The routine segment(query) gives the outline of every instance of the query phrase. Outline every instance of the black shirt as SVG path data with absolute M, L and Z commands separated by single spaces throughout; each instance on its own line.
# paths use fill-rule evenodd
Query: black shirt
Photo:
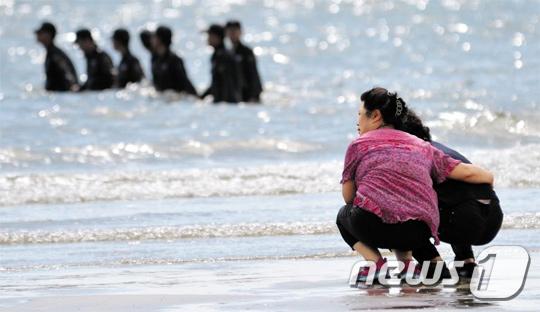
M 451 179 L 448 179 L 439 184 L 435 184 L 434 188 L 438 195 L 439 205 L 440 208 L 451 207 L 471 199 L 488 199 L 499 200 L 491 185 L 487 184 L 476 184 L 468 183 Z M 438 149 L 453 158 L 469 164 L 471 163 L 467 158 L 458 152 L 440 143 L 432 141 L 431 144 Z
M 241 43 L 238 43 L 234 49 L 234 57 L 240 69 L 240 82 L 242 95 L 242 99 L 244 102 L 251 101 L 258 101 L 263 90 L 261 80 L 259 75 L 255 56 L 253 50 Z
M 46 76 L 45 89 L 51 91 L 69 91 L 71 87 L 78 84 L 76 70 L 68 56 L 60 49 L 53 45 L 47 48 L 47 53 L 44 65 L 45 65 L 45 72 Z
M 144 73 L 140 64 L 139 60 L 128 51 L 123 56 L 117 68 L 117 72 L 115 86 L 118 88 L 124 88 L 128 83 L 132 83 L 139 82 L 143 79 Z
M 211 85 L 203 95 L 204 98 L 207 95 L 212 95 L 214 103 L 220 102 L 237 103 L 242 101 L 242 96 L 240 82 L 240 73 L 236 63 L 232 54 L 227 51 L 223 46 L 215 48 L 215 49 L 211 59 Z
M 195 89 L 187 75 L 182 59 L 173 52 L 168 50 L 164 55 L 160 55 L 152 54 L 152 67 L 153 81 L 155 89 L 159 91 L 172 90 L 179 92 L 185 92 L 194 95 L 198 95 Z
M 87 80 L 81 88 L 81 90 L 102 90 L 110 88 L 113 86 L 114 79 L 113 70 L 113 64 L 111 59 L 107 53 L 98 49 L 85 55 L 87 63 Z

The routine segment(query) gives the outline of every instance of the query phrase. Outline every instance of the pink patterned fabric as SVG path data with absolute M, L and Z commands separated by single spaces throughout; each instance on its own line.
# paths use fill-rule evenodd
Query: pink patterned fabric
M 439 214 L 436 194 L 432 187 L 433 181 L 439 183 L 445 180 L 450 173 L 460 162 L 446 155 L 429 143 L 402 131 L 386 128 L 382 128 L 365 133 L 351 143 L 347 149 L 341 183 L 348 181 L 354 181 L 357 189 L 354 205 L 373 213 L 380 217 L 386 223 L 393 223 L 404 222 L 408 220 L 422 220 L 428 225 L 435 240 L 435 244 L 439 244 L 437 229 L 439 225 Z

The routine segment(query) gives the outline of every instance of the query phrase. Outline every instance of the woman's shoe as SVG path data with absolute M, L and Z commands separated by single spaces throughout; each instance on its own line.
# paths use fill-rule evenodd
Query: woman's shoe
M 373 281 L 373 284 L 378 284 L 379 282 L 378 278 L 379 276 L 380 270 L 382 267 L 386 262 L 386 258 L 381 258 L 377 261 L 376 265 L 376 269 L 374 271 L 370 272 L 370 266 L 366 266 L 361 268 L 358 274 L 358 276 L 356 282 L 356 287 L 360 284 L 364 284 L 369 280 Z

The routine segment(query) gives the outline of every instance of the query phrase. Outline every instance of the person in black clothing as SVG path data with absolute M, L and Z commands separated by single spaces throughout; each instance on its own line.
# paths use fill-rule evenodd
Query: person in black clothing
M 242 96 L 239 81 L 239 71 L 232 55 L 225 49 L 224 42 L 225 33 L 224 28 L 218 25 L 211 25 L 207 31 L 208 37 L 208 45 L 214 48 L 214 52 L 211 57 L 211 83 L 208 89 L 203 94 L 201 98 L 212 95 L 214 103 L 220 102 L 237 103 L 242 101 Z
M 256 58 L 252 50 L 241 42 L 242 32 L 241 23 L 237 21 L 229 21 L 226 25 L 226 34 L 233 46 L 232 48 L 236 62 L 237 62 L 241 72 L 240 79 L 242 94 L 242 101 L 247 102 L 260 102 L 260 95 L 263 91 L 260 77 L 258 72 Z
M 143 46 L 150 54 L 150 65 L 151 67 L 157 57 L 156 53 L 153 51 L 152 44 L 152 40 L 153 34 L 151 31 L 144 29 L 139 34 L 139 38 Z M 150 66 L 150 71 L 151 73 L 152 69 Z
M 44 22 L 35 32 L 37 41 L 41 43 L 45 48 L 47 52 L 45 62 L 45 72 L 46 76 L 45 89 L 49 91 L 75 91 L 78 87 L 77 74 L 72 62 L 66 54 L 54 44 L 54 40 L 56 33 L 56 29 L 54 25 L 48 22 Z
M 474 184 L 448 179 L 442 183 L 433 185 L 437 194 L 440 215 L 439 236 L 441 241 L 451 244 L 456 261 L 464 261 L 464 266 L 456 269 L 461 277 L 470 278 L 476 265 L 471 245 L 484 245 L 494 239 L 502 225 L 503 216 L 498 197 L 490 184 Z M 471 163 L 466 157 L 454 150 L 440 143 L 431 140 L 429 128 L 424 126 L 416 115 L 411 115 L 403 130 L 428 142 L 451 157 L 466 163 Z M 413 250 L 413 256 L 419 261 L 429 260 L 423 257 L 424 250 Z
M 129 83 L 133 83 L 140 82 L 144 78 L 144 74 L 142 68 L 138 59 L 130 53 L 129 46 L 129 41 L 130 37 L 128 31 L 124 29 L 117 29 L 113 34 L 112 39 L 114 48 L 123 56 L 117 68 L 115 84 L 115 87 L 120 88 L 124 88 Z
M 490 184 L 471 184 L 449 179 L 444 182 L 433 187 L 437 193 L 440 215 L 439 237 L 442 241 L 450 243 L 455 254 L 455 260 L 464 261 L 464 266 L 457 272 L 464 277 L 471 277 L 476 265 L 471 245 L 485 245 L 494 239 L 502 225 L 503 216 L 498 197 Z M 432 141 L 431 144 L 448 155 L 465 163 L 471 163 L 467 158 L 458 152 L 440 143 Z
M 87 81 L 81 86 L 81 91 L 88 90 L 104 90 L 112 87 L 114 82 L 113 65 L 112 61 L 108 54 L 98 48 L 89 30 L 87 29 L 81 29 L 76 32 L 76 38 L 75 42 L 84 53 L 87 63 Z
M 139 37 L 141 42 L 144 47 L 149 53 L 153 54 L 152 45 L 152 32 L 149 32 L 151 31 L 145 29 L 140 32 Z
M 153 49 L 152 42 L 153 33 L 148 30 L 144 30 L 140 32 L 139 37 L 142 44 L 145 49 L 149 52 L 151 56 L 151 60 L 150 64 L 153 64 L 154 60 L 158 57 L 157 56 Z
M 183 61 L 180 57 L 170 50 L 170 46 L 172 42 L 172 32 L 169 27 L 159 26 L 151 38 L 152 69 L 154 87 L 158 91 L 172 90 L 197 96 L 197 92 L 189 79 L 184 66 Z

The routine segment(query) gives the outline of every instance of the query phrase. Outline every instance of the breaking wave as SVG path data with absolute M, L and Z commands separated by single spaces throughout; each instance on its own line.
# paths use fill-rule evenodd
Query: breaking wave
M 66 174 L 54 173 L 11 175 L 0 176 L 0 206 L 42 203 L 67 203 L 120 200 L 132 200 L 224 196 L 274 195 L 306 193 L 321 193 L 339 190 L 339 175 L 341 164 L 337 162 L 328 163 L 266 166 L 241 168 L 197 169 L 162 171 L 140 171 Z
M 138 200 L 172 198 L 211 197 L 248 196 L 335 192 L 339 190 L 339 182 L 342 165 L 341 160 L 327 162 L 306 162 L 232 168 L 215 168 L 160 171 L 156 170 L 124 171 L 103 171 L 92 173 L 25 173 L 0 175 L 0 206 L 43 203 L 47 204 L 121 200 Z M 532 144 L 500 150 L 478 150 L 469 155 L 472 161 L 492 170 L 495 174 L 495 187 L 540 187 L 540 145 Z
M 185 226 L 177 227 L 172 226 L 140 227 L 105 229 L 93 229 L 46 231 L 17 231 L 0 233 L 0 245 L 15 244 L 37 244 L 117 241 L 164 240 L 194 239 L 201 238 L 273 236 L 294 235 L 308 235 L 337 234 L 337 229 L 334 222 L 279 222 L 277 223 L 251 223 L 229 224 L 216 224 Z M 520 213 L 505 216 L 502 229 L 540 229 L 540 213 Z

